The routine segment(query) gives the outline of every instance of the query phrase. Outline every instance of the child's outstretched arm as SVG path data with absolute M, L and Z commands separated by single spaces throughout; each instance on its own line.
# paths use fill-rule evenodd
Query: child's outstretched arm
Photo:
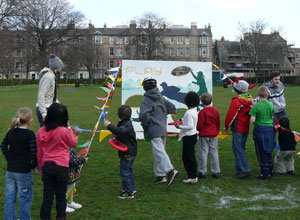
M 109 122 L 109 121 L 105 119 L 104 122 L 104 123 L 108 130 L 109 130 L 114 134 L 121 137 L 124 136 L 125 136 L 130 133 L 134 131 L 133 126 L 129 126 L 131 125 L 126 123 L 118 127 L 116 127 Z

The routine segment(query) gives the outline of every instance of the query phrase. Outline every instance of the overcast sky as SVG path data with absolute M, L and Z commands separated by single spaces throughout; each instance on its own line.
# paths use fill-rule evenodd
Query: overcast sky
M 288 43 L 293 43 L 296 47 L 300 47 L 300 0 L 205 0 L 69 0 L 76 10 L 80 11 L 87 17 L 87 22 L 90 20 L 95 27 L 103 27 L 104 23 L 109 27 L 120 25 L 129 24 L 131 20 L 142 15 L 146 12 L 153 12 L 166 19 L 170 24 L 183 25 L 190 27 L 191 22 L 197 22 L 198 28 L 204 28 L 205 25 L 211 24 L 213 39 L 219 39 L 223 36 L 229 40 L 237 40 L 240 33 L 238 30 L 238 23 L 241 22 L 247 26 L 249 22 L 261 19 L 268 23 L 270 28 L 266 32 L 267 34 L 271 30 L 280 30 L 281 36 L 286 39 Z

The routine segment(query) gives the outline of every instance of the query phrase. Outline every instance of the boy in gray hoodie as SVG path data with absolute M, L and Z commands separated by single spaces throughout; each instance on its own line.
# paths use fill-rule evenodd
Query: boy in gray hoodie
M 157 178 L 154 182 L 157 183 L 163 183 L 167 182 L 168 186 L 172 184 L 175 178 L 178 176 L 179 172 L 175 170 L 167 154 L 165 149 L 166 145 L 167 129 L 167 114 L 175 114 L 177 111 L 176 107 L 170 102 L 163 97 L 157 87 L 157 81 L 152 78 L 145 78 L 142 83 L 143 87 L 145 91 L 144 95 L 145 97 L 140 106 L 140 115 L 141 124 L 144 130 L 146 135 L 151 141 L 154 159 L 154 173 Z M 168 179 L 166 179 L 166 174 L 167 176 Z

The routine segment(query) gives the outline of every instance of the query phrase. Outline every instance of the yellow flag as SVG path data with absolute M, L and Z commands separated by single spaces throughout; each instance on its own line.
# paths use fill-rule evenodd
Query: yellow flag
M 111 75 L 108 76 L 114 83 L 115 79 L 115 78 Z
M 221 130 L 217 136 L 217 138 L 222 140 L 223 139 L 224 139 L 228 136 L 230 135 L 226 134 L 222 134 Z
M 117 78 L 117 81 L 118 83 L 122 82 L 122 78 L 118 77 L 120 78 Z
M 102 142 L 105 137 L 107 137 L 107 136 L 112 134 L 113 133 L 107 130 L 101 130 L 100 134 L 99 135 L 99 142 Z

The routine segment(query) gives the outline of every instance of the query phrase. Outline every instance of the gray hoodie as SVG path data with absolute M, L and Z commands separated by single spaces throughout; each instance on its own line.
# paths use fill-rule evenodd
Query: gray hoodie
M 274 113 L 277 113 L 282 111 L 285 110 L 286 102 L 284 96 L 284 90 L 285 88 L 282 82 L 277 86 L 275 86 L 270 80 L 269 82 L 265 82 L 263 85 L 267 87 L 269 92 L 269 98 L 267 99 L 273 103 L 274 107 Z
M 151 139 L 158 137 L 167 137 L 167 114 L 175 114 L 177 111 L 175 105 L 170 102 L 163 97 L 158 89 L 159 88 L 153 88 L 147 91 L 146 91 L 144 95 L 145 97 L 140 106 L 140 112 L 139 117 L 140 115 L 141 124 L 148 138 Z

